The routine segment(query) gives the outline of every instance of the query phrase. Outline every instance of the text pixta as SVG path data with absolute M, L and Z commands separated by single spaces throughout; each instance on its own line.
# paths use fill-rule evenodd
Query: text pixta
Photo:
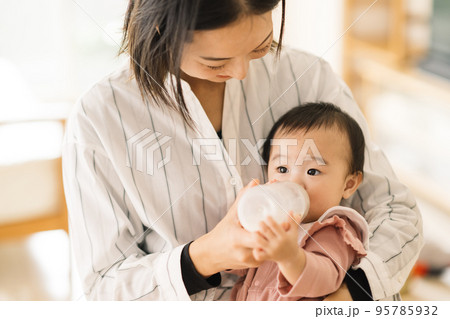
M 320 307 L 316 308 L 316 317 L 329 316 L 337 316 L 354 317 L 358 315 L 359 313 L 359 309 L 354 307 L 349 306 L 348 309 L 340 307 L 330 307 L 322 306 L 324 307 Z

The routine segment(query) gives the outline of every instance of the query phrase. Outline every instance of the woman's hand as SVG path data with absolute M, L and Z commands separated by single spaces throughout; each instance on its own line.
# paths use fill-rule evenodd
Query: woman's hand
M 252 180 L 249 184 L 240 191 L 235 201 L 224 218 L 219 222 L 213 230 L 194 241 L 189 248 L 189 253 L 192 261 L 197 271 L 206 278 L 220 271 L 228 269 L 237 269 L 257 267 L 261 262 L 255 260 L 252 252 L 256 245 L 256 233 L 252 233 L 245 230 L 239 222 L 237 214 L 237 206 L 240 199 L 245 191 L 259 184 L 259 180 Z
M 327 296 L 324 300 L 325 301 L 353 301 L 353 300 L 347 286 L 345 282 L 343 282 L 339 289 L 333 293 Z

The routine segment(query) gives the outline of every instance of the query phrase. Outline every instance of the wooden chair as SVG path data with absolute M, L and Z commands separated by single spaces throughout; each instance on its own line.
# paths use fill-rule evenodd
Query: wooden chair
M 39 160 L 32 160 L 24 162 L 0 166 L 0 240 L 8 239 L 26 236 L 38 232 L 43 231 L 60 229 L 65 230 L 68 234 L 68 224 L 67 209 L 64 195 L 62 177 L 62 167 L 61 156 L 56 158 Z M 27 122 L 37 122 L 48 121 L 48 119 L 24 121 Z M 54 119 L 59 122 L 64 126 L 65 122 L 63 119 Z M 11 124 L 11 122 L 0 122 L 0 126 L 7 124 Z M 0 150 L 0 157 L 2 152 L 6 152 L 8 150 Z

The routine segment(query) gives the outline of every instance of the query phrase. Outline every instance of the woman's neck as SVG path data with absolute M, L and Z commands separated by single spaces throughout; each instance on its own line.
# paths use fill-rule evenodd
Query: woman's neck
M 183 73 L 182 72 L 181 78 L 187 82 L 190 85 L 191 89 L 196 96 L 205 112 L 208 118 L 216 131 L 220 131 L 222 126 L 223 103 L 225 88 L 225 82 L 217 83 L 209 81 L 191 77 Z

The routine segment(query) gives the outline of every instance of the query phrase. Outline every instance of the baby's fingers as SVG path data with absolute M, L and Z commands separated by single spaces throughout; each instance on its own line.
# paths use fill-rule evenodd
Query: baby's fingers
M 275 237 L 275 233 L 273 232 L 271 227 L 263 221 L 262 220 L 259 224 L 259 233 L 267 239 L 269 240 Z
M 275 234 L 279 236 L 283 234 L 285 232 L 281 224 L 279 224 L 270 216 L 268 216 L 266 220 L 266 222 L 271 231 Z
M 260 231 L 254 233 L 254 240 L 257 246 L 262 247 L 266 246 L 268 244 L 268 240 Z

